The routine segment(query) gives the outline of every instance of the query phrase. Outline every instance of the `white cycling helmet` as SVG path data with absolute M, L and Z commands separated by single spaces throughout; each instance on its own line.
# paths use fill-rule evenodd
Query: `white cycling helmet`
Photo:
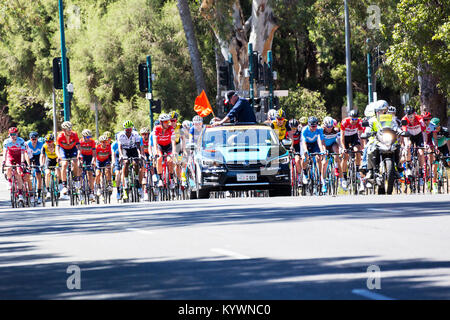
M 396 114 L 396 107 L 392 106 L 389 106 L 387 112 L 388 110 L 388 113 Z
M 107 137 L 103 135 L 99 137 L 99 142 L 107 141 L 108 139 L 108 137 Z
M 203 123 L 203 118 L 198 115 L 194 117 L 192 122 L 195 124 L 198 123 Z
M 171 116 L 168 114 L 162 114 L 159 116 L 159 120 L 160 122 L 169 121 L 171 120 Z
M 182 123 L 182 127 L 187 130 L 191 128 L 192 124 L 192 122 L 188 120 L 184 120 Z
M 72 125 L 70 121 L 64 121 L 61 126 L 63 128 L 61 129 L 70 130 L 72 129 Z
M 150 133 L 150 129 L 147 127 L 142 127 L 140 130 L 140 134 Z
M 323 125 L 326 127 L 331 128 L 329 127 L 334 127 L 334 124 L 335 122 L 333 118 L 329 116 L 328 116 L 323 119 Z
M 89 136 L 90 138 L 92 135 L 92 134 L 91 130 L 87 129 L 84 129 L 82 132 L 82 136 L 85 137 Z
M 273 109 L 270 109 L 268 112 L 267 117 L 268 115 L 268 119 L 273 120 L 276 118 L 277 114 L 277 110 Z

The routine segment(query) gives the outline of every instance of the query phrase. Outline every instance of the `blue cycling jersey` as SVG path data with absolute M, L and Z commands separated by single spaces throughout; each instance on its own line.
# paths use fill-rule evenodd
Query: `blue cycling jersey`
M 117 159 L 119 156 L 119 152 L 118 143 L 116 140 L 113 144 L 112 142 L 111 148 L 114 153 L 116 156 Z
M 198 130 L 199 131 L 195 130 L 195 126 L 192 126 L 189 131 L 189 135 L 193 137 L 193 141 L 191 142 L 196 143 L 197 143 L 199 137 L 201 133 L 202 129 Z
M 28 140 L 25 144 L 27 148 L 29 155 L 32 156 L 40 155 L 41 153 L 42 148 L 44 144 L 44 142 L 38 141 L 37 140 L 36 147 L 33 147 L 32 142 L 31 140 Z
M 338 137 L 340 137 L 340 131 L 336 130 L 338 129 L 333 128 L 333 130 L 329 133 L 328 133 L 323 129 L 324 140 L 325 144 L 327 147 L 331 146 L 337 142 Z
M 306 142 L 307 143 L 314 143 L 318 141 L 318 137 L 320 136 L 321 140 L 324 141 L 324 137 L 323 130 L 322 128 L 318 128 L 314 131 L 311 131 L 308 125 L 302 129 L 302 140 Z

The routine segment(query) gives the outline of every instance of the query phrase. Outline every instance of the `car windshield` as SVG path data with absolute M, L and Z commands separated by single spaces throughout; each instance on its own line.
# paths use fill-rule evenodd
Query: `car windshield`
M 222 127 L 208 130 L 205 131 L 202 141 L 203 148 L 234 146 L 274 146 L 278 145 L 278 139 L 271 128 L 238 127 L 226 128 Z

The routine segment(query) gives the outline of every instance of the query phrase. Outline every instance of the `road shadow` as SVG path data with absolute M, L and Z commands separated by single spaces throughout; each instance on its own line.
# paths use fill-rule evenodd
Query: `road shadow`
M 267 259 L 223 260 L 224 257 L 159 261 L 114 260 L 98 262 L 73 262 L 69 265 L 77 265 L 80 269 L 81 289 L 68 290 L 67 281 L 73 273 L 67 273 L 68 263 L 53 263 L 0 267 L 0 299 L 152 299 L 213 300 L 220 299 L 257 300 L 338 299 L 366 299 L 352 293 L 352 289 L 367 289 L 367 262 L 357 262 L 347 263 L 348 260 L 373 258 L 382 271 L 381 288 L 372 292 L 396 299 L 450 299 L 450 291 L 448 287 L 437 286 L 434 282 L 434 278 L 425 274 L 436 268 L 450 268 L 450 262 L 442 262 L 419 260 L 376 261 L 376 257 L 345 256 L 318 259 L 280 260 Z M 422 276 L 412 276 L 407 274 L 396 276 L 383 276 L 383 272 L 394 271 L 404 272 L 422 269 Z M 25 256 L 22 262 L 27 262 Z
M 33 209 L 14 211 L 3 214 L 0 209 L 0 237 L 47 234 L 82 233 L 123 232 L 130 228 L 153 229 L 189 226 L 207 224 L 225 225 L 236 224 L 250 224 L 297 221 L 314 218 L 348 219 L 363 219 L 410 218 L 448 216 L 450 212 L 450 202 L 441 201 L 437 202 L 428 202 L 377 204 L 362 204 L 302 205 L 294 206 L 290 205 L 285 207 L 280 203 L 266 207 L 244 206 L 242 204 L 222 205 L 200 202 L 187 204 L 183 202 L 176 203 L 132 204 L 125 206 L 94 206 L 61 208 L 49 211 Z

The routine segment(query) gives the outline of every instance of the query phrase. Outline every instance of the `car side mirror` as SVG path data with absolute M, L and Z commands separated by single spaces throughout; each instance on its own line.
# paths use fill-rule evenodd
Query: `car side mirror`
M 282 145 L 286 148 L 290 148 L 292 144 L 292 140 L 288 139 L 283 139 L 282 141 Z
M 406 126 L 407 124 L 407 120 L 403 120 L 405 119 L 401 120 L 401 124 L 402 126 Z

